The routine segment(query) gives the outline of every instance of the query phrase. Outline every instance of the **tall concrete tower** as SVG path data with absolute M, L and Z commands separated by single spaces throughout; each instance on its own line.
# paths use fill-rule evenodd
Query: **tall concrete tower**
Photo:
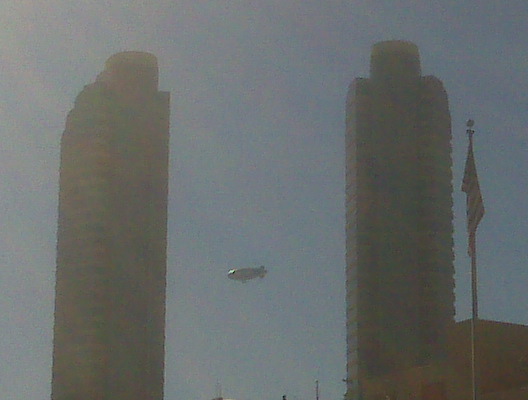
M 152 54 L 137 52 L 122 52 L 109 58 L 104 71 L 77 96 L 74 107 L 68 116 L 61 144 L 61 153 L 54 337 L 52 391 L 52 400 L 92 400 L 96 399 L 129 400 L 163 400 L 166 263 L 169 114 L 169 92 L 158 92 L 158 68 L 156 59 Z
M 374 45 L 371 56 L 370 79 L 358 78 L 350 86 L 347 103 L 346 140 L 347 332 L 347 392 L 350 399 L 361 399 L 362 382 L 368 379 L 441 360 L 445 356 L 446 328 L 454 319 L 454 280 L 452 226 L 451 130 L 447 96 L 441 82 L 433 76 L 421 76 L 418 48 L 413 43 L 399 41 L 388 41 Z

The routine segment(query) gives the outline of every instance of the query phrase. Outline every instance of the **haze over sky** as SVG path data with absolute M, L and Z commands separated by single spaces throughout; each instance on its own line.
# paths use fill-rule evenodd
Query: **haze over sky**
M 457 320 L 470 317 L 469 259 L 466 253 L 464 196 L 460 189 L 466 149 L 465 120 L 475 118 L 475 154 L 487 214 L 479 227 L 480 317 L 528 324 L 528 243 L 528 116 L 528 3 L 524 0 L 509 0 L 503 8 L 495 1 L 318 1 L 259 0 L 165 1 L 92 2 L 3 0 L 0 4 L 0 389 L 2 400 L 49 399 L 50 394 L 59 155 L 59 143 L 66 115 L 84 85 L 93 82 L 109 55 L 122 50 L 147 50 L 159 57 L 161 89 L 172 93 L 166 356 L 166 399 L 206 400 L 215 396 L 215 383 L 220 382 L 225 396 L 239 400 L 279 400 L 284 393 L 292 400 L 314 399 L 314 379 L 320 380 L 321 400 L 340 400 L 345 392 L 344 187 L 344 110 L 347 87 L 355 76 L 368 76 L 370 48 L 377 40 L 408 39 L 420 47 L 423 73 L 440 77 L 448 91 L 453 127 Z M 229 267 L 267 265 L 267 278 L 243 284 L 226 279 Z

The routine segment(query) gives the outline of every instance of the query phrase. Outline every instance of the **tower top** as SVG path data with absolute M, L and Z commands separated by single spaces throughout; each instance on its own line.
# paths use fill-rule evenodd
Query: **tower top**
M 419 57 L 419 51 L 417 46 L 413 43 L 408 41 L 398 40 L 391 40 L 389 41 L 385 41 L 379 42 L 373 45 L 372 50 L 372 56 L 377 56 L 386 53 L 403 53 L 411 55 L 409 56 Z
M 156 57 L 151 53 L 136 51 L 123 51 L 115 54 L 108 58 L 105 64 L 105 69 L 100 75 L 97 80 L 106 82 L 119 92 L 126 91 L 131 88 L 136 87 L 145 92 L 155 92 L 158 88 L 158 65 Z
M 386 76 L 388 74 L 412 77 L 411 76 L 417 77 L 421 74 L 419 50 L 417 46 L 411 42 L 400 40 L 392 40 L 379 42 L 373 45 L 371 56 L 371 77 L 375 79 L 378 77 Z
M 157 75 L 158 66 L 157 63 L 157 58 L 152 54 L 147 52 L 135 51 L 124 51 L 115 54 L 108 58 L 105 64 L 106 69 L 110 69 L 121 66 L 126 65 L 131 67 L 134 66 L 138 68 L 144 68 L 148 69 L 155 70 Z

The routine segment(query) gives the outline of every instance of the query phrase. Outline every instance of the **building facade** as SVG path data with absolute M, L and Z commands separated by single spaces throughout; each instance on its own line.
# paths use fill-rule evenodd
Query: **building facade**
M 165 313 L 169 116 L 169 93 L 158 91 L 158 68 L 156 58 L 151 54 L 139 52 L 122 52 L 109 58 L 103 72 L 77 96 L 74 107 L 69 113 L 61 142 L 60 178 L 52 389 L 52 400 L 124 399 L 163 400 Z
M 362 381 L 446 359 L 446 330 L 454 321 L 454 280 L 452 226 L 451 127 L 447 96 L 441 82 L 433 76 L 422 76 L 418 50 L 414 44 L 401 41 L 388 41 L 373 45 L 369 78 L 358 78 L 350 85 L 346 109 L 346 221 L 347 265 L 346 269 L 347 323 L 347 399 L 362 399 Z
M 451 325 L 447 335 L 447 362 L 418 366 L 366 380 L 363 386 L 363 397 L 367 399 L 384 400 L 473 400 L 472 370 L 471 319 Z M 528 326 L 524 325 L 485 320 L 478 320 L 475 326 L 475 336 L 476 346 L 478 399 L 487 400 L 524 400 L 528 398 Z

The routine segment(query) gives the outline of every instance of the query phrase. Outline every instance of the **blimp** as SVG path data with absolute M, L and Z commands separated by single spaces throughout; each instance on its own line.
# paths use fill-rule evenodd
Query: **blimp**
M 228 278 L 235 280 L 240 281 L 245 283 L 247 281 L 258 277 L 263 279 L 267 272 L 266 268 L 263 266 L 261 266 L 257 268 L 247 268 L 233 269 L 229 270 L 228 274 Z

